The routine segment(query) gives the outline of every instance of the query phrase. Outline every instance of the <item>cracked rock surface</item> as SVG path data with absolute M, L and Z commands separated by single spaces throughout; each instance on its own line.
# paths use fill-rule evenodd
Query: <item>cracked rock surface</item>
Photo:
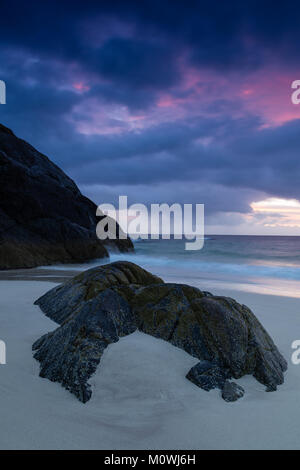
M 199 359 L 199 363 L 188 372 L 187 378 L 197 385 L 206 390 L 217 387 L 223 389 L 227 379 L 232 377 L 237 379 L 246 374 L 251 374 L 269 389 L 274 389 L 284 381 L 284 372 L 287 368 L 287 363 L 264 328 L 249 308 L 230 298 L 217 296 L 187 285 L 165 283 L 159 278 L 130 262 L 117 262 L 88 270 L 59 286 L 52 289 L 35 302 L 47 316 L 59 324 L 56 330 L 45 335 L 34 343 L 35 357 L 41 364 L 40 375 L 53 381 L 59 382 L 83 402 L 91 398 L 91 388 L 88 381 L 100 363 L 103 352 L 108 345 L 137 330 L 167 341 Z

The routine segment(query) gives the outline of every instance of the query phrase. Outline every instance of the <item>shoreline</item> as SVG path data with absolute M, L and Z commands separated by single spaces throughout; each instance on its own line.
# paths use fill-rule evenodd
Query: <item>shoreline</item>
M 37 268 L 18 269 L 6 270 L 0 270 L 0 281 L 37 281 L 48 282 L 61 283 L 71 278 L 81 271 L 68 269 L 62 270 L 64 269 L 47 268 L 39 267 Z
M 218 277 L 213 273 L 204 273 L 201 275 L 190 274 L 178 269 L 171 269 L 164 266 L 160 267 L 141 262 L 140 266 L 152 273 L 160 277 L 167 283 L 172 283 L 187 284 L 198 288 L 201 290 L 211 291 L 216 294 L 219 292 L 228 292 L 246 293 L 289 298 L 300 298 L 300 282 L 295 280 L 278 279 L 270 278 L 241 278 L 239 282 L 233 278 Z M 121 255 L 111 260 L 96 260 L 92 263 L 77 265 L 62 265 L 42 266 L 33 268 L 5 270 L 0 270 L 0 281 L 32 281 L 58 283 L 62 283 L 88 269 L 118 261 L 122 261 L 126 260 L 132 262 L 136 260 L 131 260 L 129 256 L 125 258 Z

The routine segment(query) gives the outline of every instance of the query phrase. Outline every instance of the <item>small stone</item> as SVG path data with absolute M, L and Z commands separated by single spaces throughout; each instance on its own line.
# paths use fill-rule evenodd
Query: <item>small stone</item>
M 277 386 L 275 385 L 268 385 L 266 389 L 266 392 L 273 392 L 277 390 Z
M 242 397 L 243 397 L 245 392 L 243 388 L 239 385 L 234 382 L 230 382 L 229 380 L 226 380 L 222 392 L 222 398 L 227 402 L 232 402 L 236 401 Z
M 216 388 L 222 389 L 224 385 L 226 380 L 229 376 L 229 373 L 224 368 L 222 369 L 215 363 L 208 361 L 203 360 L 190 369 L 186 377 L 189 380 L 199 387 L 207 391 Z

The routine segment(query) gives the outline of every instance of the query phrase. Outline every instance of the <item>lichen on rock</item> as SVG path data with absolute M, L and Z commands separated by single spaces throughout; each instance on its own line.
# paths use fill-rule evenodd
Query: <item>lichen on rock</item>
M 197 358 L 200 362 L 187 373 L 187 379 L 206 390 L 217 387 L 222 389 L 229 378 L 239 378 L 246 374 L 251 374 L 260 382 L 266 385 L 269 390 L 273 390 L 284 381 L 284 372 L 287 368 L 287 363 L 266 331 L 249 308 L 230 298 L 217 296 L 187 285 L 167 283 L 133 263 L 125 262 L 117 262 L 88 270 L 48 292 L 35 302 L 45 314 L 60 325 L 56 330 L 40 338 L 33 346 L 35 353 L 34 357 L 41 362 L 41 376 L 60 383 L 85 403 L 90 397 L 91 391 L 88 380 L 95 371 L 107 346 L 120 338 L 137 330 L 167 341 Z

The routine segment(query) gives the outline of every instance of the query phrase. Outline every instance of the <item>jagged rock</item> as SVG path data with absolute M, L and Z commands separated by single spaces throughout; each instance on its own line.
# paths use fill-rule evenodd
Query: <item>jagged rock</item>
M 161 279 L 151 274 L 134 264 L 126 262 L 121 263 L 117 262 L 88 270 L 62 285 L 54 288 L 35 302 L 49 317 L 61 325 L 58 329 L 42 337 L 33 345 L 33 349 L 37 351 L 34 357 L 41 362 L 40 376 L 59 382 L 78 397 L 81 401 L 85 402 L 92 396 L 88 380 L 95 371 L 105 348 L 111 343 L 116 342 L 121 337 L 134 332 L 137 328 L 135 316 L 130 306 L 129 300 L 139 286 L 148 284 L 163 283 Z
M 59 168 L 46 157 L 24 141 L 16 137 L 13 132 L 0 124 L 0 269 L 25 268 L 60 262 L 64 263 L 81 262 L 94 258 L 102 258 L 108 256 L 107 246 L 109 245 L 121 251 L 133 250 L 133 246 L 130 239 L 110 241 L 105 244 L 96 237 L 96 226 L 100 219 L 96 217 L 96 205 L 81 194 L 75 183 Z
M 226 380 L 222 392 L 222 397 L 225 401 L 229 402 L 233 402 L 244 396 L 245 391 L 244 391 L 243 387 L 242 387 L 234 382 L 230 382 L 229 380 Z
M 41 338 L 32 346 L 36 352 L 34 357 L 41 362 L 41 376 L 57 381 L 83 401 L 90 399 L 91 392 L 88 380 L 96 369 L 106 346 L 137 329 L 153 336 L 163 339 L 184 350 L 201 361 L 188 374 L 189 379 L 207 389 L 214 387 L 223 388 L 226 379 L 230 377 L 239 378 L 246 374 L 251 374 L 268 387 L 273 388 L 284 381 L 283 373 L 287 368 L 287 364 L 270 337 L 250 309 L 230 298 L 216 296 L 187 285 L 168 284 L 132 263 L 126 262 L 119 262 L 91 269 L 75 277 L 69 281 L 51 290 L 35 302 L 52 319 L 62 326 Z
M 252 374 L 261 382 L 269 386 L 275 386 L 283 382 L 283 371 L 287 366 L 286 362 L 278 351 L 272 340 L 250 309 L 230 298 L 217 296 L 208 296 L 198 289 L 189 286 L 176 284 L 164 284 L 160 286 L 147 286 L 138 291 L 133 301 L 133 307 L 138 319 L 138 326 L 141 331 L 166 340 L 183 349 L 190 354 L 200 359 L 218 363 L 228 369 L 233 378 L 238 378 L 246 374 Z
M 46 315 L 60 325 L 65 322 L 69 316 L 75 317 L 78 311 L 82 309 L 86 304 L 107 289 L 113 290 L 125 298 L 131 298 L 139 287 L 149 285 L 162 284 L 163 280 L 133 263 L 127 262 L 116 262 L 87 270 L 68 281 L 50 290 L 34 303 L 39 306 Z
M 76 315 L 71 315 L 57 330 L 44 336 L 34 344 L 33 348 L 38 350 L 34 357 L 41 362 L 40 376 L 45 377 L 52 381 L 59 382 L 78 397 L 82 402 L 86 402 L 91 396 L 91 392 L 88 380 L 95 371 L 105 348 L 111 343 L 117 342 L 119 338 L 135 331 L 136 327 L 133 315 L 128 303 L 118 294 L 112 290 L 106 289 L 97 296 L 86 302 Z
M 203 389 L 207 391 L 216 388 L 223 389 L 226 379 L 230 377 L 229 371 L 221 367 L 217 364 L 209 361 L 201 361 L 193 367 L 192 367 L 186 376 L 193 383 Z

